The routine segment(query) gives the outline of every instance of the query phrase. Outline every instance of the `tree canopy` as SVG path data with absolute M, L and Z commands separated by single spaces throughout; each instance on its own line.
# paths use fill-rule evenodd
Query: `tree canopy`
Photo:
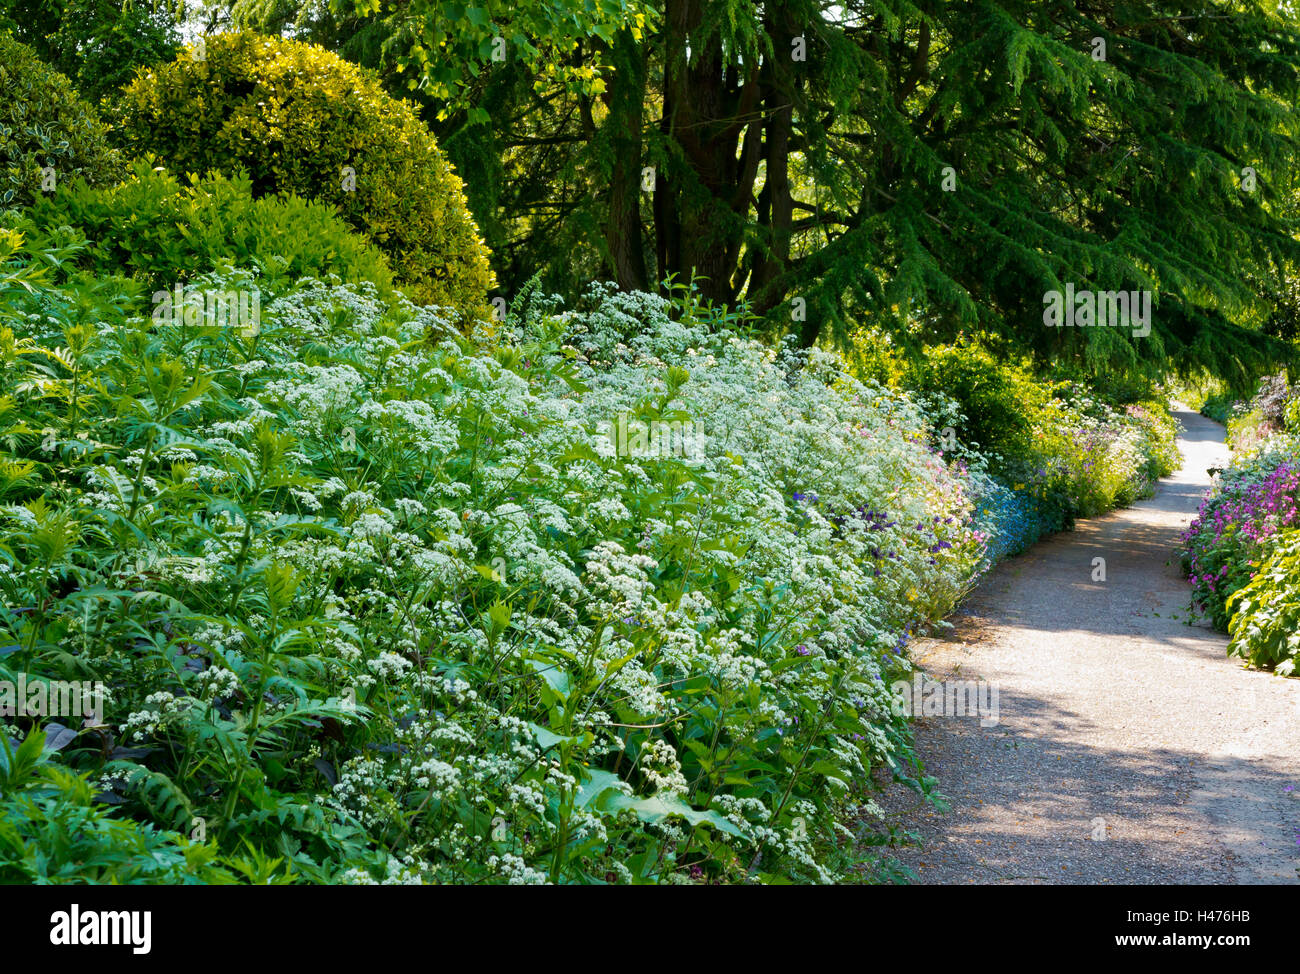
M 509 295 L 541 268 L 544 282 L 563 293 L 602 273 L 628 289 L 693 278 L 707 299 L 750 307 L 807 344 L 821 338 L 849 339 L 857 328 L 884 329 L 903 342 L 946 341 L 973 331 L 1003 335 L 1030 351 L 1107 367 L 1202 368 L 1238 376 L 1286 355 L 1290 347 L 1263 328 L 1278 297 L 1289 293 L 1296 250 L 1292 172 L 1296 152 L 1300 20 L 1274 2 L 995 0 L 871 0 L 744 3 L 733 0 L 619 0 L 469 5 L 438 0 L 336 1 L 331 10 L 256 0 L 236 10 L 236 20 L 313 35 L 356 38 L 353 55 L 419 101 L 468 180 L 471 204 L 499 261 L 498 275 Z M 1118 328 L 1048 328 L 1043 321 L 1045 294 L 1068 287 L 1078 292 L 1150 291 L 1154 308 L 1149 336 Z

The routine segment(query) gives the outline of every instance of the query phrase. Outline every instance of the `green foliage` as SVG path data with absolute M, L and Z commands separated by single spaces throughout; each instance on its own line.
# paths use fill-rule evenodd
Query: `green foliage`
M 1300 530 L 1293 529 L 1277 535 L 1271 542 L 1265 556 L 1248 582 L 1228 597 L 1226 608 L 1230 616 L 1229 631 L 1231 637 L 1228 652 L 1244 658 L 1253 666 L 1275 670 L 1278 675 L 1296 675 L 1300 660 Z
M 192 841 L 173 832 L 158 830 L 150 824 L 114 817 L 111 810 L 95 801 L 95 790 L 85 775 L 80 775 L 54 762 L 49 737 L 43 730 L 33 730 L 19 743 L 0 730 L 0 884 L 229 884 L 249 875 L 247 862 L 221 859 L 214 844 Z
M 977 3 L 792 2 L 775 6 L 712 0 L 637 5 L 647 27 L 611 35 L 593 29 L 562 63 L 598 74 L 606 90 L 598 100 L 523 59 L 488 64 L 473 48 L 496 31 L 504 37 L 552 28 L 549 5 L 467 7 L 422 0 L 388 10 L 362 0 L 345 9 L 382 19 L 384 56 L 412 68 L 433 88 L 459 73 L 474 109 L 447 118 L 442 140 L 470 157 L 494 160 L 474 202 L 500 254 L 503 285 L 513 291 L 536 272 L 575 293 L 597 266 L 630 290 L 649 280 L 700 278 L 707 297 L 735 306 L 744 299 L 778 332 L 791 326 L 790 300 L 802 298 L 808 314 L 796 321 L 805 345 L 824 335 L 846 340 L 851 323 L 867 315 L 901 339 L 919 320 L 929 341 L 950 342 L 972 329 L 1002 334 L 1041 360 L 1066 359 L 1088 371 L 1146 374 L 1204 367 L 1239 382 L 1294 353 L 1275 328 L 1264 329 L 1274 289 L 1258 285 L 1300 257 L 1293 232 L 1300 37 L 1293 14 L 1280 4 L 1191 4 L 1171 15 L 1160 3 L 999 0 Z M 1046 328 L 1043 294 L 1071 285 L 1080 290 L 1151 290 L 1155 309 L 1149 336 L 1118 328 Z M 641 192 L 635 178 L 649 165 L 656 169 L 654 194 Z
M 1229 632 L 1233 625 L 1233 596 L 1255 577 L 1274 540 L 1282 533 L 1300 527 L 1300 438 L 1277 432 L 1243 452 L 1238 452 L 1227 469 L 1219 472 L 1214 488 L 1202 501 L 1198 515 L 1184 536 L 1183 566 L 1191 582 L 1193 604 L 1204 610 L 1215 627 Z
M 1300 601 L 1300 421 L 1300 394 L 1284 373 L 1264 378 L 1249 402 L 1234 401 L 1227 422 L 1228 438 L 1235 454 L 1230 465 L 1219 473 L 1214 487 L 1202 503 L 1195 521 L 1184 535 L 1183 566 L 1193 586 L 1193 604 L 1204 611 L 1213 625 L 1232 636 L 1228 651 L 1262 668 L 1274 668 L 1281 675 L 1294 675 L 1300 649 Z
M 1071 516 L 1092 517 L 1152 495 L 1156 480 L 1172 473 L 1181 461 L 1176 446 L 1177 427 L 1164 400 L 1150 400 L 1117 408 L 1095 397 L 1087 387 L 1064 383 L 1053 388 L 1053 408 L 1047 415 L 1039 435 L 1044 442 L 1039 451 L 1051 457 L 1066 494 L 1071 498 Z
M 1234 408 L 1238 402 L 1238 397 L 1226 392 L 1212 392 L 1206 396 L 1199 407 L 1199 411 L 1204 415 L 1222 424 L 1227 424 L 1234 414 Z
M 174 16 L 170 4 L 143 0 L 0 0 L 0 30 L 10 27 L 17 38 L 32 47 L 40 58 L 70 78 L 83 96 L 96 104 L 129 82 L 138 66 L 148 66 L 174 57 L 179 45 Z
M 349 283 L 371 282 L 383 293 L 391 293 L 392 277 L 383 254 L 336 215 L 331 207 L 292 196 L 254 198 L 247 175 L 191 177 L 184 186 L 168 173 L 151 169 L 147 162 L 137 162 L 126 181 L 106 190 L 75 184 L 50 197 L 40 199 L 15 226 L 27 230 L 33 246 L 40 247 L 40 238 L 65 239 L 67 227 L 90 242 L 71 265 L 99 277 L 120 274 L 138 279 L 151 291 L 166 290 L 201 273 L 232 265 L 258 268 L 260 288 L 270 292 L 281 291 L 301 277 L 326 278 L 332 274 Z
M 91 108 L 77 96 L 67 78 L 39 60 L 30 49 L 10 37 L 0 33 L 0 208 L 29 203 L 46 191 L 56 191 L 78 176 L 93 184 L 106 184 L 120 177 L 123 168 L 117 152 L 108 145 L 105 129 Z M 42 190 L 52 171 L 53 189 Z
M 904 388 L 910 386 L 920 391 L 925 391 L 918 384 L 914 357 L 909 357 L 908 352 L 894 344 L 892 337 L 888 332 L 859 329 L 853 336 L 844 353 L 854 374 L 865 381 L 870 381 L 889 388 Z
M 850 357 L 856 374 L 905 389 L 927 404 L 943 455 L 961 460 L 970 466 L 977 525 L 987 538 L 991 561 L 1022 551 L 1044 534 L 1068 528 L 1076 518 L 1094 516 L 1152 494 L 1156 481 L 1177 469 L 1176 426 L 1164 400 L 1140 397 L 1151 392 L 1148 383 L 1113 375 L 1107 385 L 1111 398 L 1137 400 L 1118 407 L 1079 382 L 1049 382 L 1025 362 L 999 355 L 980 343 L 924 348 L 909 357 L 878 336 L 857 343 Z
M 1228 443 L 1234 451 L 1249 453 L 1274 434 L 1284 431 L 1300 432 L 1300 386 L 1292 386 L 1287 373 L 1283 371 L 1260 379 L 1253 394 L 1247 393 L 1237 396 L 1219 396 L 1207 398 L 1201 412 L 1226 425 Z
M 1269 433 L 1267 421 L 1262 411 L 1257 408 L 1251 408 L 1249 403 L 1235 403 L 1227 411 L 1224 422 L 1227 434 L 1227 441 L 1233 449 L 1247 451 L 1258 445 Z
M 293 193 L 338 207 L 343 216 L 385 252 L 400 284 L 421 300 L 448 305 L 473 313 L 483 312 L 492 279 L 487 253 L 465 203 L 461 182 L 409 106 L 391 98 L 361 69 L 316 46 L 240 32 L 206 37 L 202 59 L 194 51 L 139 75 L 120 98 L 120 136 L 134 154 L 156 153 L 168 166 L 183 172 L 248 172 L 255 195 Z M 345 170 L 351 168 L 355 178 L 354 191 Z
M 951 610 L 982 562 L 960 476 L 925 446 L 925 419 L 906 398 L 854 382 L 823 352 L 793 372 L 732 330 L 733 320 L 695 301 L 595 291 L 579 310 L 559 315 L 538 297 L 490 343 L 463 336 L 440 310 L 380 299 L 372 288 L 304 283 L 268 302 L 255 334 L 203 320 L 166 325 L 126 313 L 114 281 L 57 280 L 69 253 L 30 250 L 10 231 L 0 235 L 0 593 L 0 679 L 102 679 L 110 694 L 104 722 L 65 741 L 53 761 L 90 780 L 115 820 L 192 833 L 195 821 L 240 880 L 603 882 L 834 880 L 849 851 L 836 823 L 877 767 L 921 786 L 904 717 L 894 711 L 887 681 L 907 671 L 899 635 Z M 710 424 L 699 451 L 618 449 L 600 427 L 621 415 L 639 422 Z M 241 269 L 194 280 L 198 290 L 249 286 Z M 22 716 L 12 733 L 31 733 L 37 720 Z
M 480 0 L 472 5 L 442 0 L 413 0 L 396 13 L 394 8 L 382 8 L 392 25 L 400 24 L 403 47 L 398 65 L 411 73 L 409 87 L 425 86 L 432 96 L 441 100 L 459 99 L 475 77 L 506 56 L 526 64 L 551 81 L 583 93 L 602 93 L 601 63 L 572 62 L 566 57 L 581 41 L 611 41 L 618 28 L 629 25 L 640 36 L 647 19 L 647 6 L 625 0 L 601 0 L 577 4 L 560 0 L 532 0 L 523 4 L 509 0 Z M 381 7 L 372 0 L 356 0 L 336 6 L 363 14 L 380 14 Z
M 1018 458 L 1032 454 L 1036 448 L 1035 437 L 1039 419 L 1050 400 L 1050 394 L 1039 380 L 1024 366 L 996 358 L 987 348 L 973 344 L 929 348 L 913 365 L 905 383 L 924 392 L 944 394 L 956 400 L 963 415 L 956 429 L 957 438 L 974 449 L 997 457 Z

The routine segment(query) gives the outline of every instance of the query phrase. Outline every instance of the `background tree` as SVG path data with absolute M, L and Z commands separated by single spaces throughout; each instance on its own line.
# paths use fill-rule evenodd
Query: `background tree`
M 96 102 L 127 84 L 139 66 L 148 66 L 173 57 L 179 45 L 178 12 L 169 4 L 144 0 L 0 0 L 0 31 L 8 30 L 34 50 L 40 58 L 72 79 L 83 97 Z
M 1296 249 L 1288 180 L 1296 157 L 1298 38 L 1294 16 L 1274 2 L 995 0 L 856 0 L 833 4 L 816 0 L 650 0 L 646 3 L 469 5 L 417 0 L 379 6 L 365 0 L 332 15 L 365 21 L 369 50 L 435 111 L 446 151 L 469 176 L 470 199 L 510 291 L 541 267 L 545 281 L 566 292 L 600 271 L 630 288 L 694 275 L 707 298 L 730 304 L 743 300 L 809 344 L 825 333 L 844 341 L 856 322 L 887 329 L 904 341 L 952 339 L 972 331 L 1004 334 L 1039 355 L 1074 358 L 1095 368 L 1202 367 L 1242 375 L 1289 351 L 1256 326 Z M 1050 329 L 1043 325 L 1043 294 L 1069 284 L 1081 290 L 1152 290 L 1156 303 L 1152 335 L 1139 339 L 1120 329 Z M 508 51 L 505 61 L 492 60 L 498 37 Z

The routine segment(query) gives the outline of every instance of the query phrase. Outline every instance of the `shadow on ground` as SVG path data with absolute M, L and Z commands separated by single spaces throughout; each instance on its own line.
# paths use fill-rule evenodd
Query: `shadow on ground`
M 1300 883 L 1300 775 L 1294 753 L 1300 738 L 1300 682 L 1246 669 L 1225 654 L 1226 640 L 1189 614 L 1189 590 L 1178 567 L 1179 542 L 1210 483 L 1208 469 L 1227 463 L 1221 427 L 1198 415 L 1181 410 L 1183 467 L 1147 501 L 1080 525 L 997 567 L 955 615 L 952 637 L 918 644 L 912 658 L 936 680 L 985 680 L 998 690 L 998 724 L 983 728 L 976 717 L 935 717 L 916 720 L 917 751 L 953 807 L 946 815 L 918 805 L 914 793 L 892 785 L 880 802 L 889 822 L 916 835 L 919 845 L 898 851 L 898 859 L 924 883 Z

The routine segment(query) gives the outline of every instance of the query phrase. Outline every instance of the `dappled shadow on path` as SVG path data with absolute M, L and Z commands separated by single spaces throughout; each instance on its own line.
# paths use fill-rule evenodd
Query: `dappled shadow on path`
M 958 813 L 905 814 L 907 825 L 918 833 L 920 845 L 894 853 L 924 883 L 1231 883 L 1239 856 L 1220 841 L 1225 831 L 1234 831 L 1233 845 L 1247 844 L 1274 864 L 1273 875 L 1257 881 L 1296 882 L 1300 859 L 1300 771 L 1238 756 L 1208 757 L 1201 751 L 1153 741 L 1138 749 L 1104 746 L 1091 739 L 1096 729 L 1086 717 L 1040 697 L 1004 690 L 999 704 L 1003 720 L 996 727 L 981 727 L 975 718 L 933 718 L 916 720 L 918 751 Z M 896 789 L 886 805 L 896 816 L 901 800 Z M 1233 788 L 1230 783 L 1246 779 L 1253 783 L 1247 794 Z
M 1209 469 L 1227 463 L 1221 426 L 1182 410 L 1184 465 L 1150 498 L 1043 541 L 1024 555 L 1001 563 L 951 619 L 956 629 L 947 639 L 918 642 L 912 658 L 936 680 L 985 680 L 999 691 L 999 723 L 985 728 L 973 717 L 917 719 L 917 752 L 954 806 L 948 814 L 903 809 L 916 797 L 894 785 L 880 804 L 923 841 L 898 856 L 925 883 L 1294 883 L 1300 880 L 1300 774 L 1292 751 L 1300 735 L 1300 682 L 1245 669 L 1225 655 L 1226 639 L 1189 615 L 1190 589 L 1180 569 L 1180 541 L 1210 483 Z

